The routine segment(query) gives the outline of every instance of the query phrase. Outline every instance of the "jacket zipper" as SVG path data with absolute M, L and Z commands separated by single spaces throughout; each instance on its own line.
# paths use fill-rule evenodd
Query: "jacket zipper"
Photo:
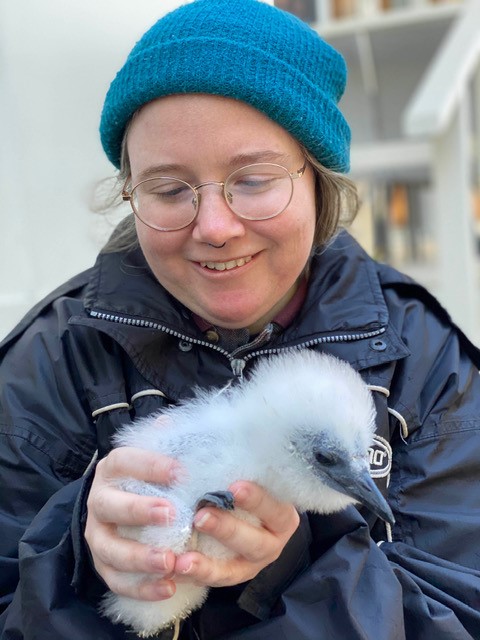
M 244 357 L 240 358 L 233 356 L 228 352 L 222 348 L 203 340 L 185 335 L 177 331 L 155 322 L 136 318 L 129 318 L 113 314 L 91 310 L 88 311 L 91 317 L 116 323 L 147 328 L 161 331 L 178 339 L 185 342 L 202 346 L 215 350 L 225 356 L 230 362 L 231 369 L 235 376 L 241 378 L 246 364 L 249 360 L 262 355 L 272 355 L 280 352 L 298 350 L 318 345 L 327 343 L 350 342 L 377 337 L 385 332 L 386 328 L 381 328 L 371 331 L 333 336 L 327 336 L 316 338 L 288 347 L 272 347 L 249 352 Z

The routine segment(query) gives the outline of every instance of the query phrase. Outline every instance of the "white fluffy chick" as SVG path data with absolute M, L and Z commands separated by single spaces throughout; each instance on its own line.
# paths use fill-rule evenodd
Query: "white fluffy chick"
M 347 363 L 326 355 L 303 349 L 261 360 L 248 380 L 220 391 L 199 392 L 195 399 L 140 420 L 122 429 L 115 438 L 116 446 L 133 446 L 160 452 L 179 460 L 188 473 L 172 486 L 151 485 L 131 478 L 120 482 L 121 489 L 139 494 L 166 498 L 174 505 L 176 517 L 171 526 L 119 527 L 120 535 L 157 547 L 181 553 L 194 548 L 210 556 L 224 558 L 232 557 L 233 553 L 211 537 L 200 534 L 192 536 L 192 520 L 199 503 L 206 494 L 224 491 L 235 480 L 249 480 L 260 484 L 279 500 L 292 502 L 300 512 L 332 513 L 341 510 L 351 503 L 360 502 L 384 519 L 393 522 L 392 511 L 370 477 L 368 453 L 375 427 L 375 410 L 371 394 L 359 374 Z M 145 602 L 109 593 L 102 604 L 104 614 L 131 627 L 142 637 L 148 637 L 186 617 L 206 600 L 208 588 L 180 582 L 173 597 L 160 602 Z M 131 583 L 139 583 L 146 574 L 130 574 Z M 236 509 L 234 515 L 252 520 L 252 516 Z

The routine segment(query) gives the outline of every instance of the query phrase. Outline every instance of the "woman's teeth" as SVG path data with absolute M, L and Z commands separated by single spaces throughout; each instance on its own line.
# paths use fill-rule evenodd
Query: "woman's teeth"
M 252 256 L 248 256 L 246 257 L 226 262 L 200 262 L 201 266 L 210 269 L 222 271 L 232 269 L 236 267 L 240 267 L 244 265 L 252 260 Z

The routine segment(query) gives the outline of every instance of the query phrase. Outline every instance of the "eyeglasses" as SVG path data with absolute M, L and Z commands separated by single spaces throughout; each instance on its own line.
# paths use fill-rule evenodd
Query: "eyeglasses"
M 307 161 L 298 171 L 291 173 L 283 166 L 272 163 L 258 163 L 247 165 L 232 172 L 223 182 L 209 181 L 194 186 L 183 180 L 174 177 L 164 176 L 148 178 L 138 183 L 128 191 L 126 181 L 122 193 L 123 200 L 130 202 L 134 214 L 147 226 L 160 231 L 175 231 L 188 226 L 195 218 L 199 210 L 201 199 L 200 189 L 208 185 L 216 185 L 222 188 L 224 198 L 228 206 L 237 216 L 249 220 L 265 220 L 277 216 L 287 208 L 293 195 L 293 181 L 304 176 Z

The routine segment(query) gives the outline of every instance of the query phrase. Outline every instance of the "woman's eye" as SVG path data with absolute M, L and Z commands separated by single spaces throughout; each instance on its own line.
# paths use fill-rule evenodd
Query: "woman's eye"
M 252 175 L 250 176 L 244 176 L 236 180 L 232 186 L 234 189 L 248 191 L 263 191 L 268 189 L 273 186 L 275 181 L 275 177 L 271 176 L 256 176 Z
M 183 186 L 177 186 L 167 189 L 163 189 L 156 192 L 156 195 L 163 198 L 173 198 L 181 196 L 181 195 L 189 190 Z
M 164 183 L 151 185 L 150 186 L 145 194 L 148 197 L 160 200 L 181 200 L 186 196 L 191 197 L 191 189 L 186 185 L 180 182 L 168 182 Z

